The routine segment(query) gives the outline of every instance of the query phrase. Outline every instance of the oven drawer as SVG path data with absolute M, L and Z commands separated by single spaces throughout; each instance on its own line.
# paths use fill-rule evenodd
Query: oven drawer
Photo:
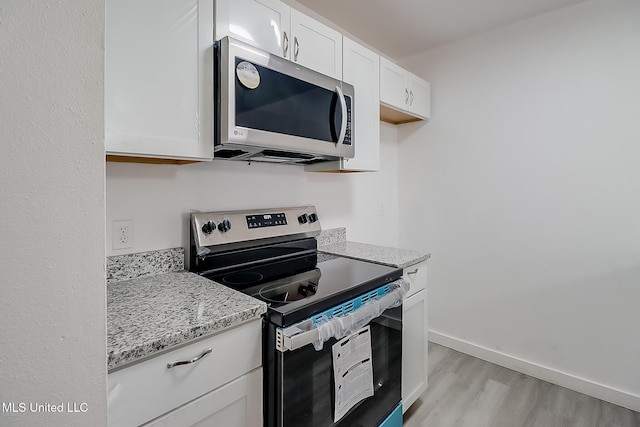
M 139 425 L 161 415 L 245 374 L 261 365 L 261 320 L 257 319 L 248 323 L 115 372 L 108 375 L 109 395 L 109 426 L 128 426 Z M 192 363 L 168 367 L 170 363 L 178 361 L 189 361 L 205 353 L 203 357 Z

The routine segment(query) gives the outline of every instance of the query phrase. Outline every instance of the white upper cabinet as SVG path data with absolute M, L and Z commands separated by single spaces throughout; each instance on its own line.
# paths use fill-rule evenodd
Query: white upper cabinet
M 380 111 L 382 120 L 390 123 L 397 124 L 421 120 L 427 120 L 430 116 L 430 86 L 428 82 L 407 71 L 385 58 L 381 58 L 380 63 L 380 100 L 381 106 Z
M 128 157 L 166 159 L 178 161 L 212 160 L 213 153 L 213 0 L 166 0 L 159 2 L 152 0 L 107 0 L 105 8 L 105 147 L 109 160 L 122 160 Z
M 294 9 L 291 9 L 291 25 L 292 43 L 288 59 L 321 73 L 342 80 L 343 72 L 342 62 L 343 58 L 343 38 L 342 34 L 307 16 Z
M 215 0 L 215 39 L 218 40 L 226 36 L 230 36 L 268 52 L 284 57 L 288 57 L 290 26 L 290 7 L 278 0 Z
M 218 40 L 226 36 L 231 36 L 266 51 L 283 57 L 326 75 L 342 79 L 342 34 L 277 0 L 216 0 L 215 12 L 216 20 L 215 38 Z
M 374 52 L 345 37 L 343 41 L 343 75 L 344 81 L 354 86 L 355 92 L 354 136 L 355 146 L 355 157 L 351 159 L 344 159 L 343 168 L 347 170 L 370 171 L 377 171 L 380 167 L 380 148 L 379 103 L 379 66 L 380 56 Z
M 406 109 L 408 98 L 408 90 L 406 84 L 406 77 L 407 71 L 383 57 L 380 58 L 380 101 L 390 106 L 399 108 Z
M 380 166 L 380 149 L 379 104 L 379 55 L 372 51 L 345 37 L 343 37 L 343 77 L 345 82 L 353 85 L 355 90 L 354 101 L 353 129 L 352 133 L 355 144 L 355 157 L 351 159 L 345 158 L 335 162 L 322 163 L 307 166 L 305 170 L 318 171 L 378 171 Z
M 426 119 L 430 117 L 430 84 L 426 81 L 408 72 L 409 109 L 410 111 L 414 113 L 419 117 Z

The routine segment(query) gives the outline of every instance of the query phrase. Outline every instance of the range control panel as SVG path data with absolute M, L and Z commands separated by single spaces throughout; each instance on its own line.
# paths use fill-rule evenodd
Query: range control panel
M 273 227 L 271 226 L 287 225 L 287 219 L 285 213 L 276 213 L 272 214 L 247 215 L 246 218 L 248 228 Z
M 319 219 L 314 206 L 299 206 L 301 207 L 281 208 L 273 209 L 214 212 L 197 212 L 191 214 L 191 227 L 195 245 L 201 247 L 214 247 L 232 243 L 236 244 L 260 239 L 279 238 L 284 236 L 301 237 L 312 237 L 318 235 L 321 230 Z

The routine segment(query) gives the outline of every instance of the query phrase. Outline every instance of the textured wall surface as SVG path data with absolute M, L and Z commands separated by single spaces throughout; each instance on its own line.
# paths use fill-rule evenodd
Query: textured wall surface
M 1 277 L 0 320 L 1 330 L 0 365 L 0 426 L 95 426 L 106 425 L 106 379 L 104 233 L 103 64 L 104 0 L 67 1 L 7 0 L 0 3 L 0 151 L 0 267 Z

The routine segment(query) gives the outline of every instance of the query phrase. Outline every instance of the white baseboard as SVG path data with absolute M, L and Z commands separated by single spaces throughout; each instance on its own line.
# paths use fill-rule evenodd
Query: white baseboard
M 611 403 L 636 411 L 640 413 L 640 396 L 612 388 L 608 386 L 543 366 L 497 351 L 481 346 L 444 334 L 429 329 L 429 341 L 433 342 L 475 357 L 525 374 Z

